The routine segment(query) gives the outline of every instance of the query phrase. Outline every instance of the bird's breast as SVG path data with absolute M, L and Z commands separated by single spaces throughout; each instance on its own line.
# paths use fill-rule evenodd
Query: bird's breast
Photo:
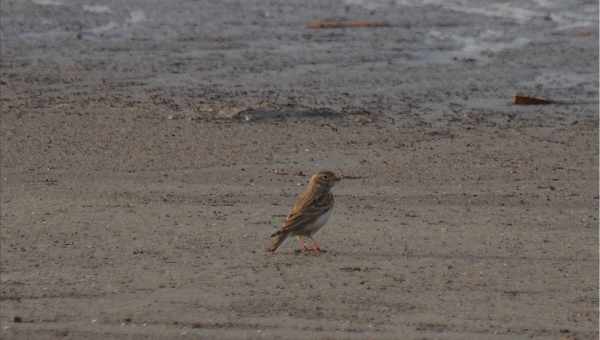
M 333 209 L 329 209 L 328 211 L 324 213 L 319 217 L 317 219 L 309 228 L 313 233 L 320 229 L 324 224 L 326 224 L 331 214 L 331 210 Z

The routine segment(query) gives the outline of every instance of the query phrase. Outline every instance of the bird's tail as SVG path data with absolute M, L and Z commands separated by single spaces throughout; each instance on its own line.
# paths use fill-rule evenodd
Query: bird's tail
M 271 235 L 271 239 L 272 243 L 270 247 L 267 250 L 270 252 L 275 252 L 279 247 L 286 239 L 288 235 L 288 233 L 279 231 Z

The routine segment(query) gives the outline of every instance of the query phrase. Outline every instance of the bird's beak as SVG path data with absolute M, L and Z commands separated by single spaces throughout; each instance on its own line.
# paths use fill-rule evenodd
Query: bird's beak
M 336 176 L 334 180 L 336 182 L 337 182 L 341 181 L 342 177 Z

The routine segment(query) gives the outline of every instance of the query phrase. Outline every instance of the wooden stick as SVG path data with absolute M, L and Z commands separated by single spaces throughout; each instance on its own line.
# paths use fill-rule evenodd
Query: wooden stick
M 525 96 L 519 95 L 515 95 L 513 98 L 513 104 L 516 105 L 546 105 L 555 103 L 554 101 L 535 97 Z

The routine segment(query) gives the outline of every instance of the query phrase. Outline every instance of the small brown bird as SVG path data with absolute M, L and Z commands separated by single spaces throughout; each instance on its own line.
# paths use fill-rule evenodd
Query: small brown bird
M 290 213 L 281 229 L 271 235 L 272 240 L 272 244 L 267 250 L 274 253 L 280 245 L 284 242 L 289 235 L 297 236 L 302 250 L 311 250 L 319 252 L 321 251 L 319 244 L 312 237 L 327 221 L 330 215 L 334 205 L 334 198 L 331 189 L 341 179 L 330 171 L 320 171 L 311 177 L 307 188 L 297 199 Z M 312 241 L 312 247 L 307 247 L 304 243 L 303 237 L 306 237 Z

